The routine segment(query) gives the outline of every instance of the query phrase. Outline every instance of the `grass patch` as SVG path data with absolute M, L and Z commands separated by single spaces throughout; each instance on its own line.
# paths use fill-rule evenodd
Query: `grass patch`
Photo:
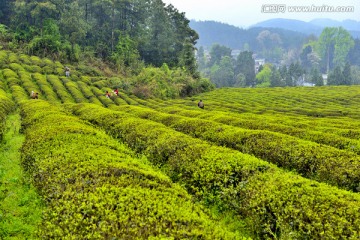
M 37 225 L 40 223 L 43 204 L 35 189 L 30 184 L 20 165 L 20 149 L 24 140 L 24 135 L 20 134 L 19 131 L 21 123 L 19 114 L 12 114 L 7 117 L 4 138 L 0 146 L 0 239 L 36 239 L 36 235 Z

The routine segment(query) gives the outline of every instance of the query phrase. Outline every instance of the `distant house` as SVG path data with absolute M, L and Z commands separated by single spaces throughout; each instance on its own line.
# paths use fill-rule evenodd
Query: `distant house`
M 326 74 L 322 74 L 322 77 L 324 81 L 324 85 L 328 85 L 327 84 L 328 75 Z
M 231 53 L 232 58 L 236 59 L 239 55 L 241 52 L 241 50 L 239 50 L 235 49 L 237 50 L 232 50 Z
M 296 85 L 298 86 L 313 87 L 316 85 L 314 83 L 306 82 L 304 75 L 300 77 L 299 77 L 297 81 L 296 80 Z
M 258 72 L 260 66 L 265 64 L 265 59 L 255 59 L 255 73 L 259 73 Z

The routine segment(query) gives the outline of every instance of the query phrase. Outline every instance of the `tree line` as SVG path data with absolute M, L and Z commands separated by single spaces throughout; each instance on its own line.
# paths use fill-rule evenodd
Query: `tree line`
M 138 65 L 140 69 L 142 63 L 160 68 L 164 63 L 171 67 L 182 67 L 194 77 L 198 77 L 194 52 L 194 46 L 198 38 L 197 33 L 189 27 L 189 20 L 180 12 L 171 5 L 166 5 L 160 0 L 31 0 L 0 0 L 0 32 L 3 39 L 8 37 L 9 43 L 7 47 L 12 48 L 21 47 L 29 54 L 50 57 L 57 60 L 76 62 L 81 60 L 84 56 L 101 58 L 111 63 L 120 70 L 130 66 L 135 71 Z
M 218 87 L 244 87 L 248 86 L 267 87 L 295 86 L 304 84 L 306 82 L 319 86 L 326 84 L 331 85 L 343 85 L 360 84 L 360 39 L 353 39 L 348 31 L 341 27 L 328 27 L 324 29 L 319 37 L 312 35 L 308 36 L 300 47 L 296 47 L 285 50 L 282 46 L 282 40 L 279 34 L 273 33 L 269 30 L 265 30 L 259 33 L 256 39 L 260 47 L 254 52 L 249 45 L 245 45 L 239 55 L 235 59 L 231 54 L 233 49 L 219 44 L 213 44 L 208 51 L 201 46 L 197 54 L 197 59 L 200 71 L 205 76 L 210 78 L 213 83 Z M 265 58 L 267 63 L 256 69 L 254 58 Z M 329 78 L 323 79 L 324 74 Z

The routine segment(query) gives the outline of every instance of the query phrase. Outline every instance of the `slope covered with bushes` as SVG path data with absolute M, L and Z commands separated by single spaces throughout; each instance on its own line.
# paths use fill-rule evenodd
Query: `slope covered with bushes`
M 245 235 L 257 239 L 358 239 L 360 235 L 360 215 L 358 152 L 360 123 L 358 111 L 360 87 L 345 87 L 250 89 L 222 89 L 197 95 L 205 104 L 205 109 L 199 109 L 194 98 L 168 100 L 156 98 L 141 98 L 129 92 L 125 84 L 119 86 L 119 96 L 104 97 L 106 91 L 112 92 L 114 86 L 124 80 L 86 74 L 82 68 L 74 68 L 70 77 L 63 76 L 63 64 L 46 59 L 0 50 L 0 97 L 2 120 L 15 107 L 21 109 L 22 129 L 26 137 L 21 153 L 22 166 L 46 204 L 41 223 L 36 233 L 39 239 L 68 238 L 86 239 L 115 238 L 127 239 L 131 238 L 218 239 L 242 239 Z M 164 67 L 162 73 L 140 74 L 142 82 L 156 82 L 155 76 L 177 76 Z M 32 91 L 39 92 L 39 99 L 29 99 Z M 170 90 L 163 91 L 154 84 L 154 90 L 166 95 Z

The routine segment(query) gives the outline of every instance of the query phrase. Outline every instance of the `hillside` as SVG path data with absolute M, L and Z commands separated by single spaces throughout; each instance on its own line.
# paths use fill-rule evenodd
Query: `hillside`
M 335 239 L 358 239 L 360 235 L 360 141 L 359 86 L 316 87 L 312 88 L 220 89 L 192 97 L 169 100 L 141 99 L 120 89 L 119 96 L 105 97 L 105 91 L 112 91 L 104 76 L 90 76 L 84 73 L 64 76 L 62 63 L 8 51 L 0 51 L 0 104 L 1 132 L 21 134 L 24 140 L 18 148 L 22 156 L 14 156 L 28 177 L 21 181 L 14 177 L 1 183 L 1 200 L 10 199 L 17 183 L 33 186 L 42 202 L 33 198 L 11 200 L 23 211 L 14 210 L 14 214 L 6 214 L 0 221 L 0 233 L 2 238 L 35 239 L 162 239 L 245 239 L 249 237 L 256 239 L 280 238 L 285 239 L 320 239 L 324 236 Z M 28 211 L 38 209 L 33 205 L 42 206 L 37 212 L 41 218 L 26 218 Z M 8 147 L 12 135 L 7 133 L 3 143 Z M 23 218 L 9 225 L 8 216 Z M 201 99 L 205 102 L 205 109 L 199 109 L 196 102 Z M 39 99 L 30 99 L 31 90 L 39 93 Z M 17 124 L 4 125 L 4 120 L 8 117 Z M 1 204 L 0 211 L 7 213 L 6 205 Z M 3 170 L 7 162 L 2 159 L 0 163 Z
M 197 46 L 201 46 L 209 48 L 215 43 L 217 43 L 228 47 L 232 49 L 243 49 L 244 44 L 248 44 L 252 50 L 256 52 L 262 48 L 256 39 L 257 37 L 262 31 L 269 30 L 273 33 L 279 34 L 279 35 L 282 40 L 282 44 L 285 49 L 296 48 L 302 45 L 307 35 L 305 34 L 288 30 L 277 28 L 256 27 L 248 29 L 242 29 L 228 24 L 211 21 L 197 21 L 191 20 L 189 26 L 192 28 L 199 34 L 199 39 L 197 42 Z
M 280 28 L 293 31 L 299 32 L 308 35 L 313 34 L 319 36 L 325 27 L 342 27 L 350 32 L 354 38 L 360 38 L 360 22 L 355 21 L 351 20 L 338 21 L 329 19 L 315 19 L 311 21 L 307 22 L 298 20 L 290 19 L 275 18 L 254 24 L 250 28 L 256 27 L 273 28 Z
M 251 28 L 255 27 L 274 28 L 280 28 L 288 30 L 290 30 L 302 33 L 309 35 L 312 34 L 319 36 L 321 34 L 322 30 L 324 27 L 310 22 L 300 21 L 302 20 L 289 19 L 276 18 L 272 19 L 260 22 L 249 27 Z M 326 24 L 325 22 L 322 23 Z
M 275 18 L 252 25 L 249 29 L 244 29 L 224 23 L 213 21 L 201 21 L 191 20 L 189 26 L 199 34 L 199 39 L 197 42 L 197 47 L 201 46 L 208 48 L 217 43 L 228 47 L 232 49 L 243 49 L 244 44 L 248 44 L 253 51 L 259 51 L 261 47 L 256 39 L 260 32 L 267 30 L 279 34 L 282 40 L 283 47 L 286 49 L 297 48 L 301 47 L 307 37 L 312 34 L 319 36 L 321 33 L 324 27 L 336 27 L 341 26 L 348 30 L 354 38 L 360 38 L 360 31 L 359 22 L 347 20 L 342 22 L 325 19 L 315 19 L 309 22 L 306 22 L 298 20 Z

